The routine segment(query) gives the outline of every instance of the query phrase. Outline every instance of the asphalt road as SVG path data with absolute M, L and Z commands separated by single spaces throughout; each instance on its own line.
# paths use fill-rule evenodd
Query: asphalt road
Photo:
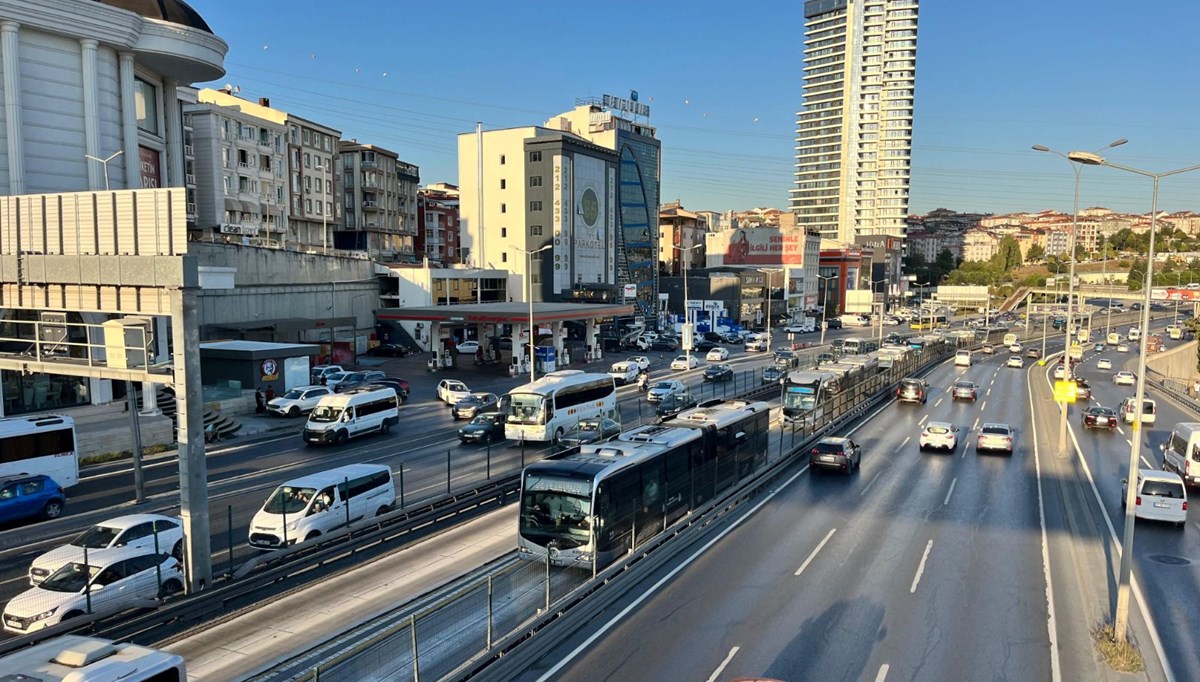
M 760 676 L 784 679 L 1049 679 L 1049 641 L 1031 439 L 1025 371 L 1003 368 L 999 356 L 959 370 L 945 363 L 930 373 L 931 394 L 926 406 L 889 404 L 850 435 L 865 448 L 861 471 L 850 478 L 807 471 L 766 499 L 747 521 L 715 539 L 712 549 L 654 575 L 561 647 L 549 651 L 522 679 L 675 679 L 708 680 Z M 978 455 L 973 444 L 979 423 L 1005 421 L 1019 430 L 1015 455 Z M 950 454 L 919 452 L 916 443 L 922 424 L 932 419 L 955 423 L 966 443 Z M 967 377 L 982 386 L 978 403 L 952 402 L 946 389 L 957 377 Z M 595 642 L 585 639 L 610 626 Z

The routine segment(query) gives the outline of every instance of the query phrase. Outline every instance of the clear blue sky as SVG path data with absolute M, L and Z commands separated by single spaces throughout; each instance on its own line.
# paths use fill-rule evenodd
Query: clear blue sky
M 800 108 L 803 31 L 801 0 L 766 0 L 748 5 L 719 0 L 644 2 L 613 0 L 589 5 L 461 0 L 457 3 L 301 0 L 191 0 L 216 33 L 230 44 L 223 83 L 238 85 L 244 98 L 269 97 L 275 106 L 341 129 L 344 136 L 389 147 L 421 168 L 422 183 L 457 180 L 456 136 L 481 120 L 486 128 L 538 124 L 584 97 L 638 91 L 663 142 L 662 200 L 680 199 L 692 209 L 724 210 L 766 205 L 785 208 L 792 181 L 795 112 Z M 1057 149 L 1095 149 L 1123 136 L 1131 142 L 1109 154 L 1114 161 L 1158 172 L 1200 163 L 1200 53 L 1194 46 L 1200 3 L 1097 0 L 921 0 L 920 12 L 911 212 L 923 213 L 940 206 L 965 211 L 1071 210 L 1072 174 L 1065 160 L 1028 150 L 1038 143 Z M 1082 181 L 1081 206 L 1102 205 L 1132 213 L 1150 210 L 1151 182 L 1105 168 L 1086 168 Z M 1199 172 L 1163 181 L 1159 206 L 1167 210 L 1200 209 Z

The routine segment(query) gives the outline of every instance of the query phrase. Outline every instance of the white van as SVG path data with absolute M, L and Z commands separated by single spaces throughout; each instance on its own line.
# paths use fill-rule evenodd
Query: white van
M 63 635 L 14 651 L 0 659 L 0 680 L 40 680 L 44 682 L 60 682 L 64 680 L 83 682 L 121 680 L 121 682 L 182 681 L 187 680 L 185 660 L 178 655 L 137 645 L 75 635 Z
M 249 529 L 249 545 L 260 549 L 271 550 L 314 538 L 369 516 L 380 516 L 390 511 L 396 499 L 391 470 L 387 466 L 370 464 L 352 464 L 290 481 L 278 487 L 254 516 Z
M 1135 342 L 1139 341 L 1141 333 L 1138 327 L 1134 326 L 1129 329 L 1127 337 L 1127 341 Z
M 956 352 L 954 363 L 955 366 L 967 367 L 971 367 L 972 363 L 972 352 L 968 350 L 960 350 Z
M 1135 416 L 1135 399 L 1132 397 L 1122 399 L 1118 411 L 1125 423 L 1133 423 Z M 1143 409 L 1140 421 L 1144 424 L 1154 424 L 1156 416 L 1156 402 L 1152 399 L 1148 398 L 1144 398 Z
M 752 334 L 745 339 L 744 346 L 745 351 L 750 352 L 758 352 L 767 351 L 769 348 L 768 336 L 764 333 Z
M 399 422 L 398 400 L 395 390 L 389 387 L 361 387 L 342 393 L 323 397 L 310 414 L 303 431 L 303 440 L 309 444 L 343 444 L 351 438 L 368 433 L 386 433 Z
M 1200 422 L 1184 422 L 1174 425 L 1170 438 L 1163 447 L 1164 457 L 1163 469 L 1180 475 L 1187 484 L 1195 486 L 1200 484 Z
M 1115 332 L 1111 332 L 1107 334 L 1106 340 L 1107 344 L 1115 347 L 1121 343 L 1120 333 Z
M 1180 477 L 1173 473 L 1148 469 L 1139 469 L 1137 475 L 1136 484 L 1135 518 L 1172 522 L 1182 529 L 1185 525 L 1187 520 L 1187 498 L 1186 489 Z M 1125 504 L 1127 479 L 1122 479 L 1122 504 Z
M 638 363 L 627 361 L 623 361 L 612 364 L 608 373 L 619 385 L 629 384 L 636 381 L 641 371 Z
M 865 327 L 870 326 L 871 322 L 869 317 L 863 315 L 853 314 L 845 314 L 838 317 L 845 327 Z

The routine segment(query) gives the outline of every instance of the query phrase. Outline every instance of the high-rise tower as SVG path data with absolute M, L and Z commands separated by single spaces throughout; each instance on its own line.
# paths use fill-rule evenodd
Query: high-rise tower
M 822 236 L 850 244 L 857 235 L 904 235 L 909 191 L 916 57 L 918 0 L 808 0 L 805 4 L 804 98 L 802 110 L 797 114 L 795 184 L 790 201 L 798 225 L 819 230 Z

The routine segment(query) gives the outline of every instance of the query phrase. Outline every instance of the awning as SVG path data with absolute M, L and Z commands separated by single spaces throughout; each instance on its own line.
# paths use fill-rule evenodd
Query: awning
M 237 211 L 241 211 L 242 207 L 241 202 L 234 198 L 230 197 L 225 197 L 224 201 L 224 205 L 226 210 Z

